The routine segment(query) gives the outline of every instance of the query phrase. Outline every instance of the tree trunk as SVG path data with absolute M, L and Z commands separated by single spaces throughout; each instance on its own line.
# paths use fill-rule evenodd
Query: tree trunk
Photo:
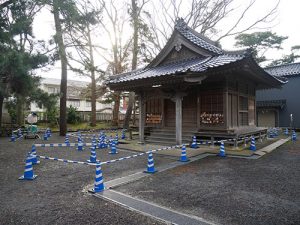
M 112 126 L 119 126 L 119 114 L 120 100 L 120 96 L 121 92 L 119 91 L 115 91 L 114 94 L 114 99 L 115 105 L 114 103 L 113 113 Z M 119 60 L 118 56 L 118 52 L 117 45 L 118 47 L 116 36 L 115 38 L 115 44 L 113 45 L 114 63 L 114 74 L 118 74 L 122 72 L 121 62 Z
M 113 102 L 115 102 L 113 110 L 113 115 L 112 126 L 118 126 L 119 124 L 119 115 L 120 99 L 120 93 L 119 91 L 115 91 L 114 93 L 115 97 L 114 95 L 115 101 Z
M 24 98 L 21 96 L 17 96 L 16 114 L 16 118 L 17 122 L 16 120 L 18 126 L 23 126 L 24 124 Z
M 4 96 L 0 94 L 0 129 L 2 126 L 2 107 L 3 109 Z
M 91 83 L 92 81 L 91 86 L 91 126 L 96 126 L 96 88 L 95 73 L 93 70 L 91 73 Z
M 59 15 L 60 8 L 59 10 L 59 8 L 60 0 L 53 0 L 53 12 L 55 24 L 56 34 L 56 41 L 58 45 L 59 53 L 61 64 L 61 75 L 60 96 L 60 121 L 59 125 L 60 129 L 60 134 L 61 136 L 65 136 L 67 131 L 66 108 L 67 94 L 67 60 L 64 42 L 63 39 L 62 29 L 60 20 Z
M 132 66 L 132 70 L 135 70 L 137 66 L 138 45 L 138 9 L 136 0 L 131 0 L 132 6 L 132 18 L 134 31 L 133 32 L 133 47 Z M 129 128 L 129 124 L 132 113 L 133 105 L 135 101 L 135 94 L 134 92 L 130 92 L 129 94 L 128 107 L 125 115 L 123 128 Z
M 132 114 L 133 106 L 133 105 L 135 101 L 135 94 L 134 92 L 130 92 L 129 95 L 128 105 L 125 116 L 124 121 L 123 127 L 124 129 L 128 129 L 129 127 L 130 119 Z
M 89 25 L 87 25 L 88 35 L 89 54 L 90 56 L 90 63 L 91 81 L 91 126 L 96 126 L 96 88 L 95 71 L 94 61 L 92 43 L 91 38 Z

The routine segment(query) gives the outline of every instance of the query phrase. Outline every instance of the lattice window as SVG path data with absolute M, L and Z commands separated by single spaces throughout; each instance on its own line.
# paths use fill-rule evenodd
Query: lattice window
M 201 97 L 201 106 L 200 123 L 204 125 L 217 125 L 222 124 L 224 123 L 223 104 L 223 93 L 221 92 L 209 92 L 207 93 L 203 93 Z
M 248 97 L 240 96 L 239 97 L 239 125 L 241 126 L 245 126 L 249 125 L 248 110 Z
M 248 98 L 246 97 L 240 96 L 239 99 L 239 108 L 240 112 L 241 110 L 246 111 L 248 111 Z
M 253 99 L 249 99 L 249 106 L 248 113 L 249 121 L 249 125 L 255 125 L 255 100 Z
M 239 122 L 240 126 L 247 126 L 248 124 L 248 112 L 240 112 L 239 115 Z
M 147 101 L 146 102 L 146 124 L 149 125 L 157 125 L 161 124 L 162 120 L 162 110 L 161 99 L 151 99 Z

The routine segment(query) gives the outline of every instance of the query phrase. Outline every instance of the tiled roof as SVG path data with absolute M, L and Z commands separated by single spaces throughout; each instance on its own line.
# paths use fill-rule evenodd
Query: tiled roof
M 41 81 L 42 84 L 47 85 L 53 85 L 60 86 L 61 82 L 61 80 L 60 79 L 52 78 L 42 78 Z M 67 85 L 70 86 L 75 87 L 73 86 L 78 87 L 87 87 L 89 84 L 89 82 L 83 81 L 72 80 L 68 80 L 68 81 Z
M 288 64 L 277 66 L 265 68 L 265 72 L 266 71 L 272 75 L 274 76 L 283 77 L 295 76 L 300 75 L 300 63 L 295 63 L 291 64 Z
M 224 51 L 220 48 L 216 46 L 216 44 L 206 38 L 202 35 L 190 29 L 184 21 L 183 19 L 178 19 L 175 26 L 175 29 L 179 31 L 183 36 L 196 45 L 211 52 L 218 54 L 222 54 L 223 52 Z
M 209 68 L 213 68 L 241 60 L 246 56 L 244 55 L 220 55 L 218 56 L 209 57 L 203 58 L 196 58 L 179 61 L 172 63 L 160 66 L 138 70 L 131 73 L 127 73 L 122 76 L 122 75 L 115 77 L 111 77 L 111 80 L 108 82 L 109 84 L 129 81 L 148 78 L 174 74 L 178 73 L 182 73 L 187 71 L 196 72 L 202 72 L 208 70 Z
M 128 82 L 151 78 L 155 78 L 163 76 L 174 75 L 180 76 L 182 73 L 191 72 L 199 73 L 207 71 L 212 68 L 216 68 L 225 65 L 240 61 L 245 58 L 249 58 L 248 62 L 252 62 L 249 50 L 232 52 L 222 50 L 217 44 L 217 43 L 210 40 L 190 28 L 182 19 L 178 19 L 175 26 L 175 30 L 166 45 L 153 61 L 149 65 L 144 68 L 127 73 L 111 76 L 107 83 L 109 85 L 121 86 L 124 82 Z M 258 75 L 262 75 L 262 77 L 256 79 L 264 80 L 264 84 L 268 86 L 275 86 L 282 82 L 265 72 L 255 63 L 251 65 L 258 70 Z M 183 44 L 197 54 L 186 54 L 181 51 L 181 47 L 177 48 L 177 44 L 181 45 L 182 38 L 186 39 Z M 167 64 L 160 64 L 171 55 L 173 61 Z M 179 56 L 175 56 L 170 53 L 174 48 L 178 52 Z
M 270 100 L 266 101 L 258 101 L 256 102 L 256 106 L 260 108 L 267 107 L 276 107 L 283 108 L 286 104 L 286 100 Z

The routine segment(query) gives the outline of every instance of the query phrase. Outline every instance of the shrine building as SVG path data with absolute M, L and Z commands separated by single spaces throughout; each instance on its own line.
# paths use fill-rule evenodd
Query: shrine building
M 112 90 L 125 91 L 133 91 L 137 94 L 139 103 L 139 142 L 145 142 L 171 144 L 182 144 L 191 140 L 192 135 L 202 138 L 220 139 L 227 138 L 238 138 L 248 135 L 262 134 L 267 129 L 256 127 L 256 89 L 277 88 L 282 85 L 282 81 L 266 72 L 254 61 L 250 50 L 236 51 L 225 51 L 219 45 L 193 30 L 182 19 L 178 19 L 173 32 L 165 46 L 152 62 L 144 68 L 117 75 L 111 77 L 107 84 Z

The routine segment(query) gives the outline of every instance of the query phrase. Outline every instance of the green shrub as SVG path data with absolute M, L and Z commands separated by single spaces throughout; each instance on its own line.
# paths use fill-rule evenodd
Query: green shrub
M 77 113 L 77 108 L 76 108 L 71 105 L 70 106 L 67 111 L 67 122 L 71 124 L 76 124 L 82 121 L 81 120 L 81 119 L 78 112 Z
M 53 126 L 57 124 L 58 112 L 58 108 L 56 107 L 52 107 L 52 108 L 46 111 L 47 117 L 47 122 L 50 123 L 51 126 Z

